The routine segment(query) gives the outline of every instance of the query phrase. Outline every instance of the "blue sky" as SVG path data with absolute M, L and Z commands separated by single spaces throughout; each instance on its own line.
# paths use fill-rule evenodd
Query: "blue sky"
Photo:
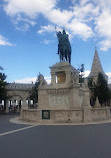
M 8 82 L 23 82 L 27 83 L 35 80 L 39 72 L 43 74 L 47 80 L 50 80 L 50 71 L 49 66 L 51 66 L 57 62 L 59 62 L 59 56 L 55 53 L 57 53 L 57 49 L 58 43 L 55 31 L 55 25 L 58 31 L 64 28 L 69 35 L 71 45 L 72 49 L 72 59 L 71 63 L 74 67 L 78 69 L 82 63 L 85 65 L 86 75 L 91 69 L 91 67 L 95 49 L 96 45 L 98 52 L 104 71 L 108 74 L 109 78 L 109 82 L 111 82 L 111 0 L 47 0 L 1 0 L 0 3 L 0 64 L 4 69 L 5 74 L 6 73 Z

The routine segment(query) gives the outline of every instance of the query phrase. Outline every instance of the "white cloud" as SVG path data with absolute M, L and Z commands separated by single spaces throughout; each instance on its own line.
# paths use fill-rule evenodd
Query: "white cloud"
M 38 32 L 37 30 L 37 33 L 41 34 L 45 32 L 50 32 L 48 33 L 53 32 L 55 31 L 55 27 L 52 25 L 48 25 L 46 26 L 41 26 L 41 28 Z
M 32 1 L 28 0 L 6 0 L 6 4 L 4 8 L 7 14 L 11 16 L 14 16 L 21 13 L 25 13 L 25 15 L 28 15 L 26 16 L 34 18 L 36 17 L 38 13 L 44 13 L 44 14 L 50 10 L 54 7 L 55 7 L 56 3 L 56 0 L 30 0 Z
M 43 43 L 47 45 L 53 42 L 54 41 L 44 39 L 43 42 Z
M 111 39 L 108 39 L 104 40 L 99 43 L 100 47 L 100 50 L 105 51 L 107 51 L 110 47 L 111 49 Z
M 57 25 L 62 27 L 66 25 L 71 19 L 73 15 L 72 11 L 69 11 L 65 10 L 61 11 L 60 9 L 52 9 L 51 11 L 50 9 L 50 13 L 49 11 L 45 16 L 53 23 Z
M 25 32 L 29 30 L 29 25 L 25 23 L 25 24 L 20 25 L 22 26 L 17 26 L 16 29 L 20 31 Z
M 32 77 L 34 78 L 26 77 L 28 78 L 18 79 L 20 80 L 16 79 L 12 82 L 19 83 L 28 83 L 26 84 L 30 83 L 31 85 L 32 81 L 34 84 L 35 82 L 37 78 L 38 77 Z
M 79 19 L 79 21 L 86 22 L 90 21 L 95 17 L 93 16 L 97 16 L 99 12 L 99 9 L 97 5 L 96 7 L 92 4 L 94 3 L 89 2 L 91 3 L 85 3 L 85 2 L 81 5 L 82 4 L 74 6 L 73 9 L 73 13 L 75 17 Z
M 19 22 L 24 22 L 33 26 L 36 24 L 36 21 L 30 18 L 24 17 L 22 17 L 19 13 L 18 15 L 14 20 L 13 22 L 16 24 L 19 24 Z
M 52 83 L 51 82 L 51 77 L 44 77 L 48 84 Z
M 108 83 L 111 84 L 111 72 L 107 72 L 106 74 L 108 77 Z
M 97 18 L 96 16 L 95 23 L 95 29 L 97 36 L 104 38 L 99 42 L 100 48 L 100 50 L 105 51 L 107 51 L 110 47 L 111 49 L 111 0 L 101 0 L 103 1 L 98 0 L 93 2 L 95 2 L 95 4 L 99 5 L 99 14 Z
M 12 82 L 18 83 L 22 83 L 31 84 L 32 82 L 35 83 L 37 79 L 37 77 L 31 77 L 33 78 L 30 77 L 26 77 L 28 78 L 18 79 L 20 80 L 16 79 Z M 46 77 L 48 76 L 44 77 L 48 84 L 52 83 L 51 82 L 51 77 Z
M 110 47 L 111 49 L 111 0 L 92 0 L 94 1 L 86 0 L 81 0 L 79 5 L 74 6 L 74 14 L 77 19 L 79 19 L 79 22 L 82 22 L 88 26 L 88 23 L 90 27 L 89 28 L 93 30 L 93 35 L 97 38 L 102 37 L 102 40 L 99 42 L 100 50 L 105 51 L 107 51 Z M 90 33 L 89 36 L 90 38 Z M 80 35 L 81 37 L 81 34 Z
M 59 27 L 64 27 L 70 31 L 74 30 L 73 31 L 74 35 L 76 34 L 86 39 L 89 37 L 93 36 L 91 28 L 86 24 L 80 21 L 79 19 L 74 21 L 73 18 L 74 14 L 72 10 L 63 10 L 61 11 L 59 7 L 58 9 L 56 5 L 58 1 L 59 0 L 44 0 L 46 1 L 40 0 L 42 1 L 36 0 L 29 1 L 25 0 L 6 0 L 7 3 L 6 4 L 4 8 L 7 14 L 14 18 L 16 25 L 20 20 L 28 23 L 31 19 L 33 23 L 35 19 L 35 21 L 38 19 L 36 19 L 39 14 L 41 14 L 46 18 L 54 25 L 56 25 Z M 53 31 L 54 27 L 51 25 L 47 25 L 49 26 L 41 26 L 41 28 L 38 32 L 38 33 L 49 32 Z M 29 18 L 30 20 L 24 20 L 26 19 L 24 18 Z M 76 22 L 76 26 L 73 26 L 75 25 Z M 21 27 L 19 30 L 21 29 L 22 31 Z M 74 25 L 72 24 L 74 23 Z M 18 26 L 17 28 L 19 28 Z M 75 28 L 72 28 L 73 27 Z
M 111 85 L 111 72 L 106 72 L 106 74 L 108 77 L 108 83 L 110 83 Z M 86 70 L 84 74 L 85 74 L 84 77 L 88 77 L 88 76 L 90 72 L 89 70 Z
M 83 23 L 76 19 L 74 19 L 70 22 L 72 23 L 67 24 L 67 28 L 71 30 L 69 31 L 71 31 L 73 35 L 78 35 L 84 39 L 86 39 L 93 36 L 93 33 L 91 28 L 87 25 Z
M 0 45 L 5 46 L 15 46 L 9 42 L 8 42 L 7 38 L 4 38 L 1 34 L 0 37 Z
M 86 70 L 84 74 L 85 74 L 84 77 L 87 77 L 89 75 L 90 71 Z
M 87 5 L 85 4 L 90 0 L 81 0 L 80 3 L 80 5 L 85 6 L 83 5 Z
M 108 10 L 104 10 L 101 14 L 96 20 L 96 30 L 99 35 L 99 36 L 111 38 L 111 11 Z
M 99 44 L 101 48 L 102 51 L 107 51 L 110 47 L 111 49 L 111 44 L 109 44 L 111 40 L 111 0 L 92 0 L 94 1 L 88 0 L 79 0 L 81 1 L 76 0 L 72 0 L 72 7 L 66 9 L 62 8 L 58 8 L 57 4 L 59 3 L 59 0 L 9 0 L 5 0 L 5 2 L 4 9 L 9 16 L 12 17 L 16 25 L 19 25 L 20 20 L 24 23 L 23 27 L 17 26 L 16 28 L 23 31 L 24 30 L 28 31 L 30 26 L 34 26 L 37 22 L 37 18 L 38 18 L 40 14 L 45 17 L 48 21 L 49 25 L 45 26 L 41 26 L 41 28 L 36 32 L 40 34 L 41 34 L 45 32 L 53 32 L 54 26 L 55 25 L 62 28 L 64 27 L 68 32 L 72 34 L 72 38 L 76 35 L 86 40 L 94 36 L 96 38 L 102 37 L 102 39 Z
M 39 43 L 43 44 L 48 45 L 54 42 L 52 41 L 54 40 L 43 39 L 45 40 L 43 40 Z
M 98 4 L 101 10 L 108 8 L 106 9 L 111 8 L 111 0 L 93 0 L 93 1 L 97 6 Z
M 33 78 L 32 78 L 29 77 L 25 78 L 18 80 L 17 79 L 12 82 L 19 83 L 26 83 L 29 84 L 27 83 L 31 84 L 32 82 L 35 83 L 37 79 L 37 77 L 33 77 Z M 106 74 L 108 77 L 108 83 L 111 84 L 111 72 L 107 72 Z M 51 82 L 51 76 L 48 76 L 44 77 L 48 84 L 52 83 Z M 89 70 L 86 70 L 84 74 L 84 77 L 88 77 L 88 76 L 90 72 Z
M 107 51 L 110 47 L 111 49 L 111 11 L 107 9 L 103 11 L 102 12 L 98 18 L 96 18 L 96 22 L 95 20 L 96 25 L 95 29 L 97 33 L 97 34 L 99 37 L 103 37 L 104 38 L 103 40 L 99 42 L 100 48 L 100 50 L 105 51 Z

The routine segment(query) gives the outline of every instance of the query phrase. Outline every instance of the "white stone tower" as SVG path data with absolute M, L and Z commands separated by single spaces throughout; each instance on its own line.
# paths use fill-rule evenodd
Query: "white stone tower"
M 93 78 L 95 83 L 96 81 L 97 83 L 98 74 L 101 73 L 102 73 L 104 77 L 106 80 L 107 81 L 108 81 L 108 77 L 104 72 L 99 58 L 98 53 L 95 47 L 95 52 L 93 60 L 93 62 L 92 66 L 91 71 L 88 77 Z

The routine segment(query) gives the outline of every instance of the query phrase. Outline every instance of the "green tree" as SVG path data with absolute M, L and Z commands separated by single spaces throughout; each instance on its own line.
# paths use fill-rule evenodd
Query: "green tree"
M 77 70 L 79 70 L 79 83 L 83 83 L 84 81 L 84 70 L 85 72 L 84 64 L 81 64 L 81 67 Z
M 100 73 L 99 72 L 98 77 L 97 83 L 95 91 L 95 95 L 98 96 L 99 101 L 102 106 L 104 103 L 104 105 L 108 105 L 110 100 L 110 90 L 108 86 L 107 82 L 102 73 Z
M 93 80 L 93 78 L 89 78 L 88 81 L 88 86 L 90 90 L 91 94 L 91 101 L 94 105 L 96 98 L 97 96 L 99 100 L 99 104 L 100 102 L 101 106 L 104 105 L 107 105 L 107 107 L 110 103 L 110 90 L 108 86 L 107 82 L 102 73 L 100 73 L 99 72 L 98 77 L 96 84 Z
M 30 99 L 34 101 L 34 103 L 37 103 L 38 101 L 38 87 L 40 84 L 40 72 L 39 75 L 38 75 L 35 83 L 33 87 L 31 92 Z
M 7 98 L 6 87 L 5 87 L 7 84 L 6 80 L 5 82 L 7 76 L 3 73 L 0 72 L 0 100 L 5 100 Z
M 0 72 L 0 98 L 1 102 L 3 100 L 6 102 L 7 97 L 8 99 L 7 94 L 6 86 L 7 84 L 6 79 L 7 75 L 6 77 L 5 73 Z M 0 66 L 0 70 L 3 70 L 2 66 L 1 68 Z

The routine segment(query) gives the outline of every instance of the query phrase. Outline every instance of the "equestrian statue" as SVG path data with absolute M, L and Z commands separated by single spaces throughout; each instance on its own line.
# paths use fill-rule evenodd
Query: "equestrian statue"
M 60 62 L 65 61 L 69 62 L 70 64 L 71 62 L 71 46 L 69 41 L 68 34 L 67 35 L 64 28 L 62 32 L 61 31 L 57 32 L 56 30 L 56 34 L 58 39 L 58 53 L 56 54 L 58 54 L 60 58 Z

